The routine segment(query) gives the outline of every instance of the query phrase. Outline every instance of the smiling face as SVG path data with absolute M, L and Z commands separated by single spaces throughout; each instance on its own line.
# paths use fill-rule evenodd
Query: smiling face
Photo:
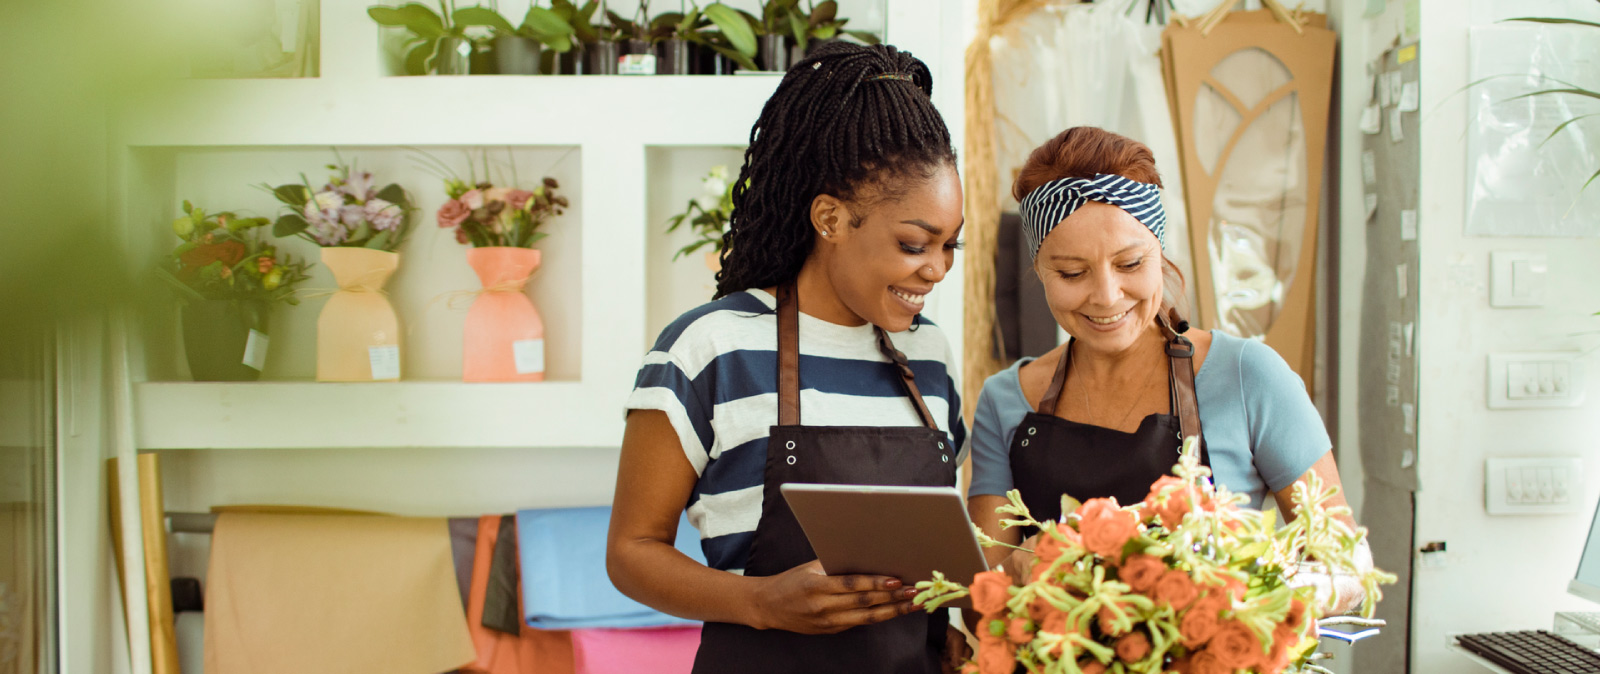
M 1091 201 L 1073 213 L 1046 236 L 1036 257 L 1035 268 L 1043 284 L 1048 304 L 1058 324 L 1085 348 L 1100 353 L 1119 353 L 1129 348 L 1146 332 L 1152 330 L 1163 301 L 1162 253 L 1157 238 L 1131 215 L 1117 207 Z
M 917 179 L 903 191 L 888 198 L 873 195 L 871 187 L 863 191 L 863 198 L 849 204 L 825 195 L 817 198 L 812 207 L 812 224 L 818 229 L 816 261 L 839 303 L 835 316 L 816 314 L 835 322 L 850 324 L 869 322 L 891 332 L 907 330 L 924 305 L 927 295 L 952 267 L 963 223 L 961 185 L 954 168 L 945 164 L 926 179 Z

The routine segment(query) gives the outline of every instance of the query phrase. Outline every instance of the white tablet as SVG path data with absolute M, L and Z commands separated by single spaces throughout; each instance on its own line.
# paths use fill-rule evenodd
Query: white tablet
M 960 492 L 952 487 L 911 487 L 790 483 L 782 485 L 780 490 L 804 531 L 825 572 L 831 575 L 865 574 L 893 576 L 909 586 L 932 578 L 932 571 L 942 571 L 947 579 L 969 585 L 977 573 L 987 569 L 985 558 L 973 530 Z

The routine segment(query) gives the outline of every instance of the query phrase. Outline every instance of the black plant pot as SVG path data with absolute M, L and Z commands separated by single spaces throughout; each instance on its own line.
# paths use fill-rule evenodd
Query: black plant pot
M 691 74 L 691 44 L 685 40 L 677 38 L 673 38 L 662 41 L 656 45 L 657 61 L 657 74 L 666 75 L 684 75 Z
M 546 57 L 553 57 L 551 68 L 546 72 L 550 74 L 571 75 L 582 75 L 588 73 L 586 50 L 584 43 L 574 41 L 571 49 L 564 53 L 545 52 Z
M 473 49 L 471 43 L 465 39 L 461 38 L 446 37 L 438 40 L 433 66 L 434 72 L 439 75 L 464 75 L 470 72 Z
M 613 75 L 617 74 L 618 59 L 620 55 L 619 45 L 614 42 L 601 40 L 597 42 L 586 43 L 584 51 L 586 59 L 586 68 L 584 74 L 593 75 Z
M 785 35 L 769 35 L 759 36 L 759 64 L 763 70 L 780 72 L 788 70 L 790 65 L 789 38 Z
M 490 75 L 499 73 L 494 52 L 491 46 L 486 43 L 471 42 L 472 50 L 469 59 L 469 74 L 480 75 Z
M 259 379 L 260 371 L 244 363 L 251 330 L 266 334 L 269 311 L 267 303 L 256 301 L 204 300 L 187 304 L 180 310 L 185 353 L 194 381 L 253 381 Z
M 502 35 L 494 38 L 492 45 L 496 68 L 499 74 L 518 75 L 534 75 L 540 73 L 541 45 L 537 40 L 525 37 L 512 35 Z
M 691 44 L 691 73 L 698 75 L 732 75 L 738 67 L 734 61 L 724 56 L 708 46 L 696 44 Z

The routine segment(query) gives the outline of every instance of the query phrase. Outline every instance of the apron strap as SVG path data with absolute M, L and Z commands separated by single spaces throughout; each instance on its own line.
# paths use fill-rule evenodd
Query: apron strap
M 1169 360 L 1169 380 L 1171 395 L 1171 409 L 1179 419 L 1181 437 L 1200 436 L 1202 431 L 1195 388 L 1193 364 L 1194 346 L 1192 342 L 1174 330 L 1171 324 L 1166 321 L 1159 321 L 1170 335 L 1166 350 Z M 1188 326 L 1180 321 L 1179 325 Z M 1175 310 L 1172 317 L 1176 317 Z
M 905 355 L 894 347 L 887 332 L 880 327 L 874 326 L 879 350 L 895 365 L 902 382 L 905 391 L 915 407 L 919 417 L 928 428 L 938 431 L 939 429 L 931 413 L 927 407 L 914 380 L 914 374 Z
M 777 292 L 778 355 L 778 426 L 797 426 L 801 424 L 800 403 L 798 329 L 799 318 L 798 301 L 794 281 L 779 285 Z M 879 350 L 889 359 L 899 375 L 905 392 L 912 402 L 920 419 L 930 429 L 939 430 L 935 420 L 925 403 L 914 381 L 914 374 L 905 355 L 894 347 L 887 333 L 874 325 Z
M 1055 416 L 1056 411 L 1060 397 L 1063 391 L 1072 353 L 1072 340 L 1069 336 L 1068 346 L 1063 352 L 1048 388 L 1039 405 L 1039 413 L 1049 416 Z
M 799 363 L 798 336 L 798 305 L 794 281 L 779 285 L 777 292 L 777 325 L 778 329 L 777 344 L 778 420 L 780 426 L 800 426 Z

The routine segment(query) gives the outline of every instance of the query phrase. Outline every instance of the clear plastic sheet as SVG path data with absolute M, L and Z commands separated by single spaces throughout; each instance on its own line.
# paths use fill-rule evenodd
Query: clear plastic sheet
M 1600 237 L 1600 179 L 1583 191 L 1583 183 L 1600 168 L 1600 116 L 1580 120 L 1551 135 L 1564 122 L 1586 115 L 1600 114 L 1600 100 L 1571 94 L 1515 97 L 1539 90 L 1568 88 L 1563 82 L 1600 92 L 1600 30 L 1579 26 L 1505 25 L 1474 27 L 1471 33 L 1471 79 L 1478 83 L 1468 88 L 1467 153 L 1467 234 L 1486 236 Z
M 1220 328 L 1232 334 L 1262 340 L 1280 313 L 1300 255 L 1307 208 L 1306 139 L 1296 94 L 1273 95 L 1292 80 L 1288 70 L 1271 54 L 1252 47 L 1235 53 L 1217 64 L 1198 94 L 1194 119 L 1196 144 L 1202 163 L 1212 170 L 1221 165 L 1218 188 L 1214 197 L 1209 246 Z M 1224 145 L 1245 124 L 1232 147 Z M 1250 115 L 1263 102 L 1268 105 L 1257 114 Z

